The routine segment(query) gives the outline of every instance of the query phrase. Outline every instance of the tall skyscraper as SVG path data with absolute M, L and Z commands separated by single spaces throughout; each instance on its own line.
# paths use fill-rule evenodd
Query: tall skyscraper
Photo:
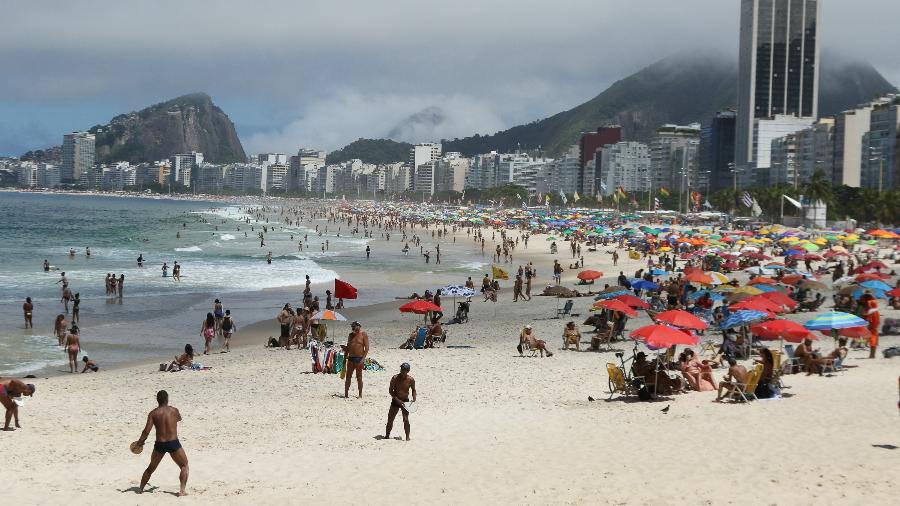
M 754 133 L 754 120 L 773 118 L 776 114 L 815 119 L 817 115 L 819 78 L 819 45 L 818 28 L 821 11 L 820 0 L 742 0 L 741 5 L 738 104 L 738 116 L 736 130 L 736 164 L 743 169 L 745 179 L 753 179 L 755 166 Z
M 420 188 L 416 186 L 417 181 L 421 180 L 417 177 L 419 166 L 428 163 L 435 162 L 441 158 L 442 146 L 440 143 L 421 143 L 410 147 L 409 163 L 412 173 L 412 183 L 414 191 L 420 191 Z M 427 188 L 423 188 L 422 191 L 429 191 L 433 192 L 433 183 Z M 432 170 L 431 174 L 433 174 L 433 164 L 430 170 Z M 424 185 L 425 179 L 421 179 Z
M 598 128 L 596 132 L 588 132 L 582 134 L 579 144 L 579 152 L 581 168 L 578 177 L 577 184 L 580 192 L 584 195 L 594 195 L 600 182 L 600 177 L 596 172 L 596 162 L 594 165 L 595 170 L 589 174 L 588 163 L 598 158 L 596 154 L 603 146 L 619 143 L 622 139 L 621 127 L 617 125 L 611 125 Z
M 736 115 L 734 110 L 719 111 L 709 123 L 705 124 L 701 130 L 701 138 L 700 142 L 701 148 L 700 171 L 708 174 L 708 193 L 714 193 L 733 186 L 733 179 L 734 175 L 731 171 L 735 153 L 735 137 Z
M 69 134 L 65 134 L 62 149 L 62 161 L 60 175 L 62 183 L 67 184 L 81 184 L 83 179 L 89 176 L 95 161 L 95 136 L 86 132 L 74 132 Z

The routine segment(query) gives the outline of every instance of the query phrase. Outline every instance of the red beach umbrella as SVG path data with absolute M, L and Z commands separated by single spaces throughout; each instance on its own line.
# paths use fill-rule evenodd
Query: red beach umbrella
M 797 302 L 781 292 L 774 291 L 772 292 L 767 292 L 753 297 L 758 297 L 766 299 L 778 305 L 783 306 L 787 306 L 793 309 L 798 305 Z
M 708 328 L 708 324 L 691 314 L 685 311 L 679 310 L 670 310 L 657 314 L 654 319 L 677 327 L 698 330 L 703 330 Z
M 604 275 L 602 272 L 594 270 L 583 270 L 577 274 L 578 279 L 586 281 L 591 281 L 601 277 Z
M 599 301 L 593 304 L 593 308 L 601 308 L 624 313 L 631 317 L 637 316 L 637 312 L 622 301 L 614 299 L 605 300 Z
M 678 329 L 664 325 L 649 325 L 636 329 L 630 333 L 630 338 L 642 341 L 655 348 L 667 348 L 676 345 L 697 345 L 699 342 L 699 338 L 688 331 L 682 331 Z
M 759 323 L 750 326 L 751 332 L 764 340 L 784 339 L 785 341 L 797 343 L 802 342 L 803 339 L 817 339 L 816 335 L 812 333 L 800 324 L 789 320 L 778 319 Z
M 732 310 L 749 310 L 766 312 L 771 313 L 780 313 L 785 312 L 783 308 L 766 299 L 749 298 L 728 307 Z
M 837 335 L 845 337 L 867 339 L 871 337 L 871 333 L 867 327 L 862 326 L 858 327 L 852 327 L 840 329 L 834 329 L 833 331 L 837 333 Z M 824 336 L 831 337 L 831 331 L 821 331 Z
M 403 305 L 399 309 L 401 312 L 421 314 L 425 314 L 431 311 L 442 311 L 442 308 L 430 302 L 423 300 L 416 300 Z
M 711 285 L 713 281 L 711 277 L 703 272 L 698 270 L 699 271 L 693 271 L 685 275 L 685 279 L 690 282 L 697 283 Z
M 647 309 L 651 306 L 647 302 L 635 296 L 627 294 L 623 294 L 613 298 L 614 300 L 618 300 L 633 308 L 643 309 Z

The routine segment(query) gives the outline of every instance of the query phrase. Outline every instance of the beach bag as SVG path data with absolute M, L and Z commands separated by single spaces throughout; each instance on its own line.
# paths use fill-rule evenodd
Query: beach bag
M 883 357 L 886 358 L 892 358 L 898 356 L 900 356 L 900 347 L 894 346 L 893 346 L 883 350 Z
M 882 326 L 881 333 L 885 335 L 893 335 L 900 334 L 900 319 L 886 318 Z

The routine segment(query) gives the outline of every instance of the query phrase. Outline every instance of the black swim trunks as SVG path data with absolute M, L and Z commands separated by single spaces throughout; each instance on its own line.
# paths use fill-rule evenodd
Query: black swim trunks
M 173 453 L 177 451 L 182 448 L 182 447 L 178 439 L 167 441 L 156 441 L 154 444 L 154 451 L 160 453 Z
M 364 357 L 353 356 L 349 356 L 349 361 L 355 364 L 358 364 L 363 361 Z

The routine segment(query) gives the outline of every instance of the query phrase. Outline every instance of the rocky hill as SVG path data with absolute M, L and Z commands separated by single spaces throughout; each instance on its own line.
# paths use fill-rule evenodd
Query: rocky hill
M 220 163 L 246 160 L 245 153 L 231 121 L 225 113 L 213 103 L 210 97 L 202 92 L 186 95 L 133 112 L 116 116 L 106 125 L 98 125 L 91 128 L 90 132 L 96 134 L 96 157 L 99 162 L 127 161 L 142 162 L 163 159 L 177 153 L 196 151 L 203 153 L 206 161 Z
M 359 159 L 367 163 L 384 164 L 398 162 L 406 162 L 409 158 L 409 151 L 412 145 L 408 143 L 395 141 L 388 139 L 365 139 L 361 138 L 340 149 L 328 153 L 326 163 L 335 164 L 354 159 Z

